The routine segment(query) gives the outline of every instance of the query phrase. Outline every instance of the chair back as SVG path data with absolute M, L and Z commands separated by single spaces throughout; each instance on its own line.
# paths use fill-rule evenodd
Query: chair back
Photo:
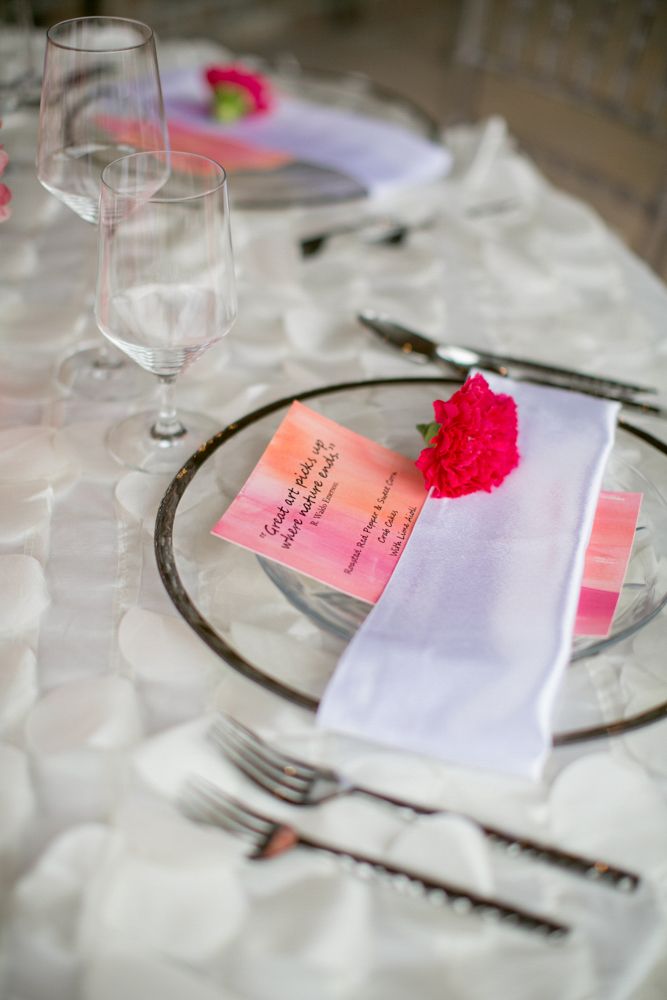
M 460 118 L 482 118 L 494 112 L 504 116 L 517 139 L 555 182 L 592 203 L 638 252 L 667 277 L 667 3 L 663 0 L 463 0 L 454 57 L 457 113 Z

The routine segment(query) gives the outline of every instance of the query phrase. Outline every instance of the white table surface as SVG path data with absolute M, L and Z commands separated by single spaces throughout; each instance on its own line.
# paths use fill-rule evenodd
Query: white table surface
M 663 998 L 667 990 L 667 722 L 619 737 L 554 752 L 541 782 L 525 782 L 380 750 L 318 732 L 311 716 L 242 679 L 206 648 L 174 610 L 160 583 L 152 554 L 152 520 L 167 481 L 121 469 L 105 454 L 104 431 L 127 407 L 66 396 L 57 389 L 52 375 L 63 354 L 96 337 L 91 312 L 96 233 L 40 188 L 32 167 L 37 114 L 19 110 L 6 118 L 0 137 L 12 158 L 13 216 L 0 229 L 0 879 L 6 930 L 0 939 L 0 993 L 9 1000 L 146 1000 L 390 998 L 430 1000 Z M 353 320 L 359 307 L 378 308 L 432 334 L 667 387 L 667 291 L 585 206 L 550 188 L 494 124 L 449 135 L 457 169 L 448 180 L 386 206 L 410 219 L 436 217 L 400 248 L 364 245 L 357 237 L 338 238 L 312 259 L 300 259 L 297 237 L 346 212 L 235 214 L 240 316 L 228 338 L 184 376 L 178 394 L 182 404 L 207 409 L 222 425 L 269 400 L 340 380 L 414 373 L 405 360 L 375 343 Z M 640 892 L 631 897 L 506 856 L 483 839 L 474 824 L 448 816 L 408 820 L 364 800 L 340 800 L 296 817 L 304 829 L 568 920 L 575 932 L 559 945 L 440 909 L 347 874 L 326 858 L 299 852 L 262 865 L 245 860 L 243 845 L 224 833 L 192 824 L 180 814 L 174 801 L 188 774 L 203 774 L 248 801 L 283 816 L 289 813 L 249 788 L 206 742 L 205 731 L 219 707 L 290 749 L 341 766 L 354 778 L 388 791 L 472 813 L 480 819 L 636 870 L 644 877 Z M 605 711 L 631 712 L 667 698 L 664 613 L 634 637 L 587 665 Z M 511 209 L 471 218 L 464 208 L 511 197 Z M 634 421 L 667 441 L 667 422 L 643 418 Z M 650 477 L 667 488 L 667 473 L 658 457 Z

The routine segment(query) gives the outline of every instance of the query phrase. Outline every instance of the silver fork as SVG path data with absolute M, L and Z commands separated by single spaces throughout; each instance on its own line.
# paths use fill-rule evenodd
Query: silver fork
M 365 219 L 346 225 L 338 226 L 311 236 L 305 237 L 300 240 L 300 249 L 303 257 L 310 257 L 315 255 L 333 238 L 340 235 L 357 234 L 367 243 L 381 243 L 397 245 L 403 242 L 413 229 L 425 228 L 427 221 L 410 225 L 392 217 L 377 217 Z
M 307 836 L 293 827 L 259 813 L 223 792 L 215 785 L 201 778 L 188 782 L 180 802 L 182 811 L 193 821 L 217 826 L 246 841 L 251 847 L 250 858 L 256 860 L 276 858 L 297 847 L 324 853 L 337 858 L 344 869 L 360 877 L 386 883 L 396 890 L 424 899 L 434 906 L 448 906 L 461 915 L 476 914 L 484 919 L 539 934 L 551 940 L 563 938 L 571 929 L 566 925 L 496 899 L 470 891 L 460 886 L 441 881 L 371 856 L 345 849 Z
M 315 805 L 346 795 L 358 794 L 385 803 L 414 815 L 450 814 L 460 816 L 474 823 L 486 838 L 507 850 L 508 854 L 552 865 L 573 874 L 597 881 L 625 892 L 636 890 L 640 881 L 639 876 L 603 861 L 582 856 L 486 824 L 471 816 L 451 809 L 421 805 L 353 784 L 343 775 L 329 768 L 313 765 L 285 754 L 268 744 L 256 734 L 228 715 L 220 713 L 209 731 L 209 737 L 214 744 L 248 779 L 273 796 L 293 806 Z
M 365 218 L 345 225 L 341 224 L 300 239 L 299 246 L 303 257 L 310 257 L 318 254 L 332 238 L 343 235 L 356 234 L 367 243 L 374 244 L 401 245 L 411 233 L 432 227 L 438 220 L 437 214 L 410 222 L 389 216 L 380 216 Z M 507 197 L 474 204 L 464 209 L 464 215 L 472 219 L 476 219 L 501 215 L 521 206 L 520 199 L 513 197 Z

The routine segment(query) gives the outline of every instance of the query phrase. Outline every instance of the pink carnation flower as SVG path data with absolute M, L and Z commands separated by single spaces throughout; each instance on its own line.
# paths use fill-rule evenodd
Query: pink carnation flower
M 427 487 L 434 497 L 456 497 L 483 490 L 487 492 L 500 485 L 506 477 L 518 464 L 516 403 L 509 395 L 493 393 L 482 374 L 475 374 L 448 401 L 434 401 L 435 420 L 440 426 L 430 440 L 430 445 L 422 451 L 416 463 L 422 472 Z
M 11 191 L 6 184 L 0 182 L 0 222 L 4 221 L 10 216 L 11 212 L 9 206 L 12 196 Z M 0 177 L 5 169 L 9 160 L 8 156 L 4 149 L 0 145 Z
M 263 76 L 250 72 L 239 66 L 231 65 L 227 66 L 211 66 L 206 71 L 206 78 L 214 93 L 216 100 L 224 102 L 227 98 L 234 109 L 229 115 L 230 120 L 234 117 L 241 117 L 245 114 L 255 114 L 267 111 L 272 107 L 272 97 L 270 84 Z
M 9 207 L 9 202 L 11 201 L 12 193 L 5 183 L 0 183 L 0 222 L 7 220 L 11 216 L 11 211 Z

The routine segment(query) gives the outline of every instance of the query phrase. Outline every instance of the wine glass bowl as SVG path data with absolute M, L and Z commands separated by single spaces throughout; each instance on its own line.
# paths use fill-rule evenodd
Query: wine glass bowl
M 129 19 L 102 16 L 77 18 L 58 23 L 48 29 L 41 96 L 37 157 L 37 176 L 43 187 L 88 223 L 97 224 L 99 211 L 100 176 L 105 166 L 122 155 L 138 150 L 167 148 L 168 138 L 153 32 L 148 25 Z M 144 390 L 146 376 L 103 343 L 100 347 L 79 351 L 67 358 L 59 370 L 59 380 L 64 386 L 94 399 L 122 399 Z
M 217 429 L 214 421 L 202 414 L 177 414 L 171 396 L 176 377 L 222 338 L 232 326 L 237 312 L 226 176 L 222 166 L 205 156 L 164 150 L 130 154 L 109 164 L 102 173 L 96 318 L 103 335 L 140 366 L 158 377 L 163 398 L 159 412 L 134 414 L 111 429 L 106 440 L 113 455 L 124 465 L 150 472 L 171 472 Z
M 97 223 L 100 177 L 104 166 L 121 155 L 139 149 L 163 148 L 165 144 L 164 112 L 152 29 L 141 22 L 111 17 L 91 17 L 68 20 L 51 27 L 47 33 L 47 45 L 40 112 L 40 133 L 37 160 L 38 178 L 45 188 L 88 222 Z

